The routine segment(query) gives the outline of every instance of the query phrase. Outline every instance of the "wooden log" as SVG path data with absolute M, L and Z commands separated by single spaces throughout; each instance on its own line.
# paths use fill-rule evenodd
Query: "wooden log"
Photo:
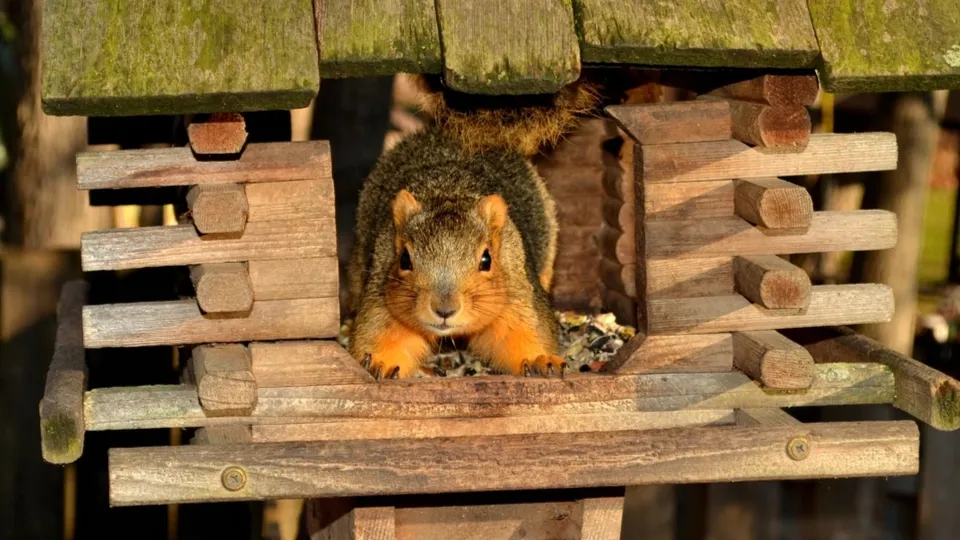
M 731 136 L 731 113 L 729 104 L 723 100 L 698 100 L 683 102 L 607 106 L 604 111 L 635 141 L 640 144 L 663 144 L 729 140 Z
M 243 148 L 247 138 L 246 126 L 243 116 L 237 113 L 215 113 L 207 121 L 190 123 L 187 127 L 187 132 L 191 148 L 196 154 L 205 155 L 220 155 L 239 154 Z
M 814 380 L 814 361 L 810 354 L 801 346 L 791 341 L 774 330 L 738 332 L 733 334 L 734 355 L 734 365 L 741 371 L 767 388 L 789 390 L 808 389 Z
M 798 233 L 804 232 L 809 229 L 814 214 L 812 199 L 809 193 L 804 187 L 776 178 L 764 178 L 748 180 L 737 180 L 735 184 L 735 214 L 753 224 L 773 230 L 787 230 Z
M 197 265 L 190 268 L 190 274 L 199 307 L 203 313 L 240 313 L 247 312 L 252 308 L 254 297 L 253 285 L 247 267 L 244 263 L 222 263 L 218 264 Z
M 305 180 L 330 179 L 332 175 L 329 141 L 303 141 L 275 143 L 250 143 L 237 160 L 197 160 L 188 147 L 155 148 L 123 151 L 81 152 L 77 154 L 77 182 L 79 189 L 118 189 L 144 187 L 187 186 L 206 184 L 232 184 L 265 183 Z
M 621 232 L 611 227 L 603 226 L 600 231 L 598 241 L 600 248 L 601 255 L 610 260 L 616 261 L 621 264 L 634 264 L 637 262 L 636 239 L 634 235 L 629 235 Z
M 267 183 L 252 183 L 244 185 L 245 194 L 249 205 L 248 222 L 281 221 L 297 218 L 324 218 L 333 220 L 335 215 L 334 184 L 328 179 L 314 179 Z
M 647 261 L 646 270 L 646 299 L 699 297 L 728 295 L 735 294 L 734 285 L 733 257 L 713 257 L 700 259 L 656 259 Z
M 805 347 L 817 362 L 848 361 L 863 361 L 876 362 L 889 367 L 895 375 L 897 391 L 894 406 L 939 430 L 951 432 L 960 428 L 960 382 L 934 369 L 884 346 L 872 339 L 854 332 L 848 328 L 825 328 L 815 330 L 791 331 L 787 335 Z
M 656 483 L 691 483 L 740 480 L 909 475 L 918 472 L 919 433 L 913 421 L 886 422 L 813 424 L 788 426 L 682 428 L 642 432 L 633 431 L 454 438 L 435 440 L 396 440 L 258 444 L 239 447 L 232 445 L 207 445 L 110 449 L 109 457 L 111 506 L 278 498 L 348 496 L 613 486 Z M 220 478 L 227 467 L 238 467 L 250 481 L 236 491 L 224 489 Z M 788 456 L 785 443 L 803 436 L 812 450 L 799 461 Z M 180 472 L 187 468 L 193 472 L 188 478 Z M 754 465 L 759 462 L 766 464 L 761 471 Z
M 58 320 L 53 358 L 47 373 L 43 397 L 39 405 L 41 444 L 42 456 L 47 463 L 64 464 L 75 462 L 82 455 L 85 430 L 83 412 L 83 397 L 87 382 L 87 372 L 82 337 L 81 310 L 87 298 L 88 286 L 85 281 L 71 281 L 63 286 L 57 310 Z
M 778 107 L 746 101 L 728 100 L 731 113 L 733 138 L 749 145 L 774 149 L 787 152 L 800 152 L 807 146 L 811 135 L 812 125 L 809 112 L 805 106 Z
M 391 76 L 397 73 L 440 73 L 442 66 L 436 9 L 430 0 L 416 0 L 412 2 L 401 0 L 383 1 L 371 4 L 361 0 L 351 0 L 346 2 L 319 2 L 314 4 L 320 62 L 321 77 L 332 79 L 344 77 Z
M 896 139 L 892 133 L 868 133 L 846 134 L 820 133 L 811 135 L 807 147 L 800 153 L 782 153 L 749 146 L 736 140 L 660 145 L 646 145 L 638 152 L 639 172 L 646 183 L 667 183 L 721 180 L 735 178 L 757 178 L 890 170 L 897 168 L 897 150 Z
M 241 318 L 207 317 L 202 314 L 195 300 L 189 300 L 85 306 L 83 312 L 84 346 L 88 348 L 156 346 L 161 345 L 185 345 L 218 342 L 239 342 L 261 340 L 332 338 L 339 333 L 339 312 L 337 298 L 311 299 L 256 301 L 246 316 Z
M 213 185 L 199 185 L 191 187 L 187 194 L 186 199 L 192 221 L 200 234 L 221 233 L 242 233 L 247 222 L 248 206 L 243 187 L 237 184 L 215 184 Z
M 858 211 L 814 212 L 809 229 L 802 235 L 769 235 L 741 218 L 671 221 L 652 221 L 645 224 L 646 258 L 651 259 L 679 258 L 690 259 L 737 255 L 775 255 L 819 252 L 881 250 L 891 248 L 897 242 L 897 220 L 895 214 L 881 210 L 862 210 Z
M 314 298 L 331 298 L 338 299 L 339 291 L 339 271 L 337 258 L 332 256 L 312 258 L 271 260 L 257 260 L 246 263 L 252 285 L 254 299 L 258 301 L 265 300 L 280 300 Z
M 624 497 L 620 496 L 589 498 L 580 501 L 582 516 L 582 525 L 580 533 L 581 540 L 620 540 L 624 506 Z
M 238 237 L 209 239 L 199 235 L 193 225 L 149 227 L 88 232 L 82 236 L 81 259 L 84 271 L 116 270 L 154 267 L 299 258 L 336 257 L 336 239 L 333 233 L 333 219 L 300 219 L 298 220 L 248 223 L 242 236 Z
M 650 334 L 707 333 L 758 330 L 770 330 L 879 322 L 889 320 L 894 310 L 892 291 L 888 286 L 877 284 L 854 284 L 850 285 L 823 285 L 813 287 L 808 307 L 800 312 L 775 310 L 767 310 L 738 295 L 697 298 L 659 299 L 648 300 Z
M 87 391 L 84 401 L 86 430 L 142 429 L 240 424 L 300 424 L 333 419 L 362 419 L 419 420 L 424 418 L 553 417 L 569 414 L 624 413 L 687 410 L 729 410 L 735 408 L 792 407 L 890 403 L 893 399 L 893 373 L 885 366 L 877 364 L 818 364 L 816 379 L 807 392 L 768 392 L 739 372 L 626 375 L 570 374 L 566 380 L 530 379 L 511 377 L 476 377 L 441 380 L 424 380 L 309 387 L 259 388 L 257 406 L 250 417 L 218 418 L 205 415 L 196 398 L 196 388 L 189 385 L 104 388 Z
M 635 185 L 634 167 L 636 148 L 636 144 L 629 140 L 625 140 L 616 154 L 609 152 L 604 152 L 604 161 L 606 169 L 603 179 L 603 186 L 605 194 L 633 207 L 635 200 Z
M 788 309 L 798 310 L 807 308 L 810 303 L 812 284 L 806 272 L 783 259 L 774 255 L 734 257 L 734 268 L 736 291 L 750 301 L 767 309 Z
M 252 371 L 249 350 L 243 345 L 220 345 L 195 347 L 192 352 L 191 365 L 194 380 L 196 384 L 198 398 L 204 413 L 210 416 L 235 416 L 248 415 L 257 403 L 257 384 Z
M 816 75 L 790 75 L 767 74 L 734 83 L 712 90 L 709 95 L 738 100 L 751 101 L 776 107 L 784 107 L 811 106 L 815 101 L 819 92 L 819 84 Z
M 226 426 L 214 426 L 198 428 L 189 444 L 243 444 L 253 442 L 251 427 L 246 425 L 228 425 Z
M 730 334 L 706 334 L 700 335 L 650 336 L 638 335 L 628 340 L 604 366 L 601 371 L 623 374 L 667 373 L 697 373 L 728 372 L 732 370 L 734 353 L 733 342 Z
M 484 94 L 538 94 L 555 92 L 577 79 L 580 72 L 580 49 L 574 25 L 572 4 L 561 0 L 485 1 L 481 4 L 463 0 L 436 0 L 436 10 L 442 43 L 445 84 L 456 91 Z
M 601 258 L 600 269 L 601 278 L 606 286 L 610 289 L 631 298 L 636 299 L 636 264 L 622 264 L 605 258 Z
M 371 383 L 375 380 L 336 341 L 290 341 L 286 342 L 266 343 L 254 342 L 249 345 L 253 372 L 259 388 Z
M 734 215 L 734 182 L 729 180 L 696 182 L 680 184 L 643 184 L 646 221 L 720 218 Z
M 686 411 L 633 412 L 550 415 L 521 417 L 395 419 L 387 422 L 377 419 L 335 419 L 299 424 L 266 424 L 253 426 L 253 442 L 315 441 L 352 440 L 358 439 L 369 440 L 400 438 L 436 438 L 478 436 L 494 436 L 514 434 L 595 432 L 599 431 L 645 430 L 712 425 L 728 425 L 734 422 L 733 410 L 708 410 Z
M 604 196 L 602 209 L 603 213 L 603 224 L 610 228 L 631 236 L 635 235 L 635 208 L 631 205 L 612 197 Z

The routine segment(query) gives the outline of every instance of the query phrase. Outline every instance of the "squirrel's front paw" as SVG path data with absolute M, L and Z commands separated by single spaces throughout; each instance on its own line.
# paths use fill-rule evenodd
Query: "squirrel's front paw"
M 524 360 L 521 364 L 520 368 L 521 374 L 527 377 L 535 375 L 541 375 L 547 377 L 558 376 L 562 378 L 566 373 L 567 365 L 564 359 L 556 355 L 541 355 L 532 360 Z
M 369 353 L 364 356 L 361 364 L 376 380 L 393 379 L 403 378 L 412 376 L 412 371 L 416 366 L 411 367 L 407 365 L 409 362 L 394 361 L 379 354 L 376 359 Z

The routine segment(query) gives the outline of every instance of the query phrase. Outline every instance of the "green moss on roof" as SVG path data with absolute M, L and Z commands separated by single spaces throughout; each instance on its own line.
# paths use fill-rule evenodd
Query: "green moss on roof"
M 825 89 L 832 92 L 925 90 L 960 86 L 960 4 L 955 0 L 809 0 L 811 16 L 816 28 L 822 56 L 821 79 Z
M 207 0 L 46 0 L 42 24 L 43 71 L 42 92 L 44 110 L 52 114 L 119 115 L 286 109 L 306 106 L 318 90 L 319 78 L 312 0 L 237 0 L 230 2 Z

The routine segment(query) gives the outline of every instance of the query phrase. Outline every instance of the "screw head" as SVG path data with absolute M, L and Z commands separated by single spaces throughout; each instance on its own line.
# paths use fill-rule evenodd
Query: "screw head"
M 221 482 L 224 488 L 230 491 L 237 491 L 241 489 L 245 486 L 247 479 L 246 471 L 243 468 L 235 466 L 230 466 L 223 470 L 221 477 Z
M 794 437 L 788 441 L 786 449 L 787 454 L 792 460 L 799 461 L 806 459 L 810 452 L 810 444 L 806 437 Z

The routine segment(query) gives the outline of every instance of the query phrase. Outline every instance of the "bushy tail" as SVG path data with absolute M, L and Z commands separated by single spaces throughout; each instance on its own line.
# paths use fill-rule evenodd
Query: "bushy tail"
M 513 149 L 529 158 L 545 148 L 557 144 L 564 134 L 576 127 L 579 117 L 592 113 L 600 101 L 596 88 L 583 81 L 576 81 L 555 94 L 528 96 L 491 96 L 459 93 L 443 87 L 438 76 L 423 75 L 418 79 L 426 93 L 421 108 L 443 130 L 458 140 L 467 152 L 477 152 L 489 149 Z

